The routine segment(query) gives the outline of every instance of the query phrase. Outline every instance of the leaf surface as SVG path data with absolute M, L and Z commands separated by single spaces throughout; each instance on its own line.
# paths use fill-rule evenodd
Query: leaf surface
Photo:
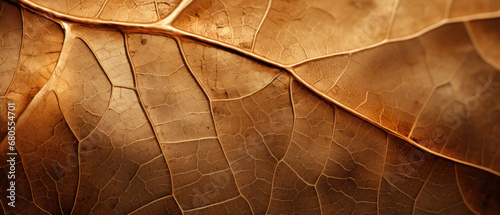
M 227 1 L 223 0 L 167 1 L 66 1 L 20 0 L 13 2 L 0 1 L 0 72 L 1 152 L 0 173 L 2 214 L 363 214 L 496 214 L 500 212 L 499 94 L 499 15 L 500 5 L 494 0 L 390 1 L 302 1 Z M 8 206 L 7 189 L 10 166 L 8 162 L 7 103 L 16 103 L 16 207 Z

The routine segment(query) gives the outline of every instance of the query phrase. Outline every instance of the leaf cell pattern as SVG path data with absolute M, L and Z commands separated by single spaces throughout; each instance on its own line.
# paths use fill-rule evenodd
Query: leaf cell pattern
M 12 0 L 0 0 L 0 178 L 2 214 L 500 214 L 500 90 L 500 3 L 495 0 L 378 1 L 370 0 L 311 1 L 261 0 L 246 1 L 208 0 Z M 8 206 L 9 160 L 7 103 L 16 103 L 16 207 Z

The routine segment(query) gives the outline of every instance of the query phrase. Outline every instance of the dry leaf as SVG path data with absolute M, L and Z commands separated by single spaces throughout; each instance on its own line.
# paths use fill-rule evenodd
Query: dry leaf
M 500 214 L 500 75 L 500 3 L 495 0 L 377 1 L 371 0 L 309 1 L 261 0 L 249 1 L 209 0 L 64 0 L 0 0 L 0 23 L 0 158 L 1 214 L 369 214 Z M 15 201 L 7 198 L 12 180 L 16 190 Z M 9 143 L 15 135 L 16 151 L 10 151 Z M 9 132 L 11 120 L 15 121 L 15 133 Z M 16 164 L 7 161 L 15 156 Z M 11 178 L 14 167 L 16 179 Z

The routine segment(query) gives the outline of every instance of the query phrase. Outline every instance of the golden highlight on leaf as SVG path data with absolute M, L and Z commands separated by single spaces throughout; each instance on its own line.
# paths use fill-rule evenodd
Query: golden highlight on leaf
M 255 0 L 251 1 L 239 0 L 197 0 L 189 5 L 178 19 L 174 22 L 174 26 L 186 31 L 202 35 L 246 49 L 252 49 L 254 38 L 257 32 L 261 22 L 266 12 L 269 0 Z
M 74 43 L 69 54 L 65 67 L 60 70 L 56 73 L 60 79 L 55 90 L 60 98 L 60 103 L 61 109 L 65 115 L 68 122 L 72 128 L 79 140 L 83 139 L 88 136 L 97 125 L 106 108 L 107 108 L 111 93 L 111 84 L 90 49 L 82 40 L 77 38 L 70 42 L 68 40 L 66 45 L 71 45 L 67 43 Z
M 273 0 L 269 13 L 256 37 L 255 52 L 272 60 L 288 64 L 328 54 L 356 49 L 382 41 L 387 33 L 395 1 L 391 0 L 385 1 L 364 0 L 358 1 L 331 1 L 317 0 L 309 1 L 301 0 L 297 1 Z

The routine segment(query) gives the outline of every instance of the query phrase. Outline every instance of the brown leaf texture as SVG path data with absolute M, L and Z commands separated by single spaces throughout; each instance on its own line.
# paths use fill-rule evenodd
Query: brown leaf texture
M 1 214 L 500 214 L 500 26 L 500 3 L 495 0 L 437 0 L 433 1 L 317 0 L 256 0 L 252 1 L 206 0 L 0 0 L 0 189 Z M 16 184 L 15 208 L 10 205 L 8 187 L 13 180 Z M 15 136 L 10 125 L 9 112 L 15 113 Z M 12 151 L 9 144 L 14 135 L 16 149 Z M 16 164 L 8 163 L 15 156 Z M 10 178 L 14 168 L 15 180 Z M 8 110 L 15 103 L 15 111 Z
M 57 63 L 62 46 L 64 34 L 60 26 L 53 22 L 41 16 L 32 13 L 26 10 L 21 10 L 16 6 L 8 2 L 2 1 L 2 10 L 0 20 L 2 28 L 1 45 L 0 53 L 2 57 L 0 61 L 1 69 L 0 102 L 1 106 L 0 110 L 1 114 L 0 119 L 4 122 L 7 114 L 6 106 L 8 102 L 16 102 L 15 114 L 21 114 L 33 98 L 45 84 L 53 72 Z M 7 129 L 7 125 L 3 122 L 0 126 L 0 136 L 3 140 Z
M 98 0 L 85 0 L 81 1 L 65 0 L 35 0 L 33 2 L 45 7 L 61 12 L 80 17 L 90 17 L 99 19 L 116 21 L 139 22 L 145 23 L 148 22 L 153 22 L 166 17 L 179 2 L 179 0 Z

